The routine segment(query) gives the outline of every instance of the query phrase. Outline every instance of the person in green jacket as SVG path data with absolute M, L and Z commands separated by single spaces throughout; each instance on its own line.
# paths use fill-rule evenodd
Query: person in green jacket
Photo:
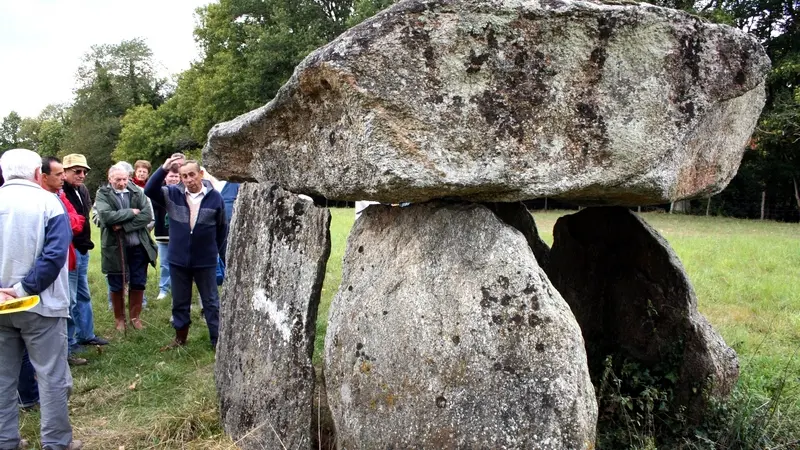
M 106 274 L 110 291 L 117 330 L 123 332 L 126 327 L 124 292 L 125 285 L 129 284 L 128 312 L 132 326 L 138 330 L 144 328 L 140 318 L 147 275 L 147 263 L 155 265 L 157 250 L 148 230 L 148 224 L 152 221 L 153 213 L 150 205 L 142 190 L 134 186 L 126 169 L 117 164 L 110 168 L 108 174 L 109 183 L 99 188 L 96 197 L 96 210 L 101 229 L 101 270 Z

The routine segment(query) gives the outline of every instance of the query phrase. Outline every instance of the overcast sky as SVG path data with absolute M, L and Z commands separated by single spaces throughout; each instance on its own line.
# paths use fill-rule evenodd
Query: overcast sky
M 75 84 L 75 75 L 82 56 L 95 44 L 113 44 L 138 37 L 143 38 L 153 52 L 155 63 L 164 77 L 176 74 L 188 68 L 191 61 L 197 59 L 198 51 L 193 39 L 195 21 L 194 10 L 198 7 L 207 4 L 212 0 L 0 0 L 0 99 L 0 119 L 13 110 L 25 117 L 36 116 L 47 104 L 70 102 Z

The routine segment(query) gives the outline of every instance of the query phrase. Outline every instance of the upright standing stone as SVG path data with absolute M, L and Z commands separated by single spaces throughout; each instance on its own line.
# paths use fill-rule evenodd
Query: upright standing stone
M 330 212 L 275 186 L 245 183 L 240 190 L 229 238 L 227 255 L 228 269 L 222 295 L 220 337 L 217 349 L 216 380 L 220 401 L 220 411 L 225 431 L 244 449 L 311 448 L 312 399 L 315 377 L 312 361 L 317 312 L 327 259 L 330 253 Z
M 705 409 L 707 396 L 721 398 L 730 393 L 738 378 L 739 368 L 736 354 L 698 311 L 695 293 L 678 257 L 664 239 L 638 216 L 624 207 L 586 208 L 578 213 L 559 218 L 554 228 L 554 239 L 547 273 L 551 281 L 571 307 L 582 329 L 593 379 L 597 382 L 602 373 L 604 360 L 607 354 L 637 362 L 661 379 L 674 378 L 674 408 L 686 407 L 693 418 L 699 418 Z
M 339 448 L 498 448 L 591 449 L 594 445 L 597 411 L 580 331 L 571 311 L 540 269 L 522 233 L 498 219 L 487 207 L 477 204 L 431 202 L 406 208 L 370 206 L 356 223 L 348 240 L 341 286 L 331 306 L 325 352 L 327 394 L 336 426 Z

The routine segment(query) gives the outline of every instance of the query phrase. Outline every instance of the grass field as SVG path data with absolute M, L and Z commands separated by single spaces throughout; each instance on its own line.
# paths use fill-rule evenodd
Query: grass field
M 800 420 L 800 286 L 800 225 L 757 221 L 647 213 L 643 217 L 667 238 L 683 262 L 697 292 L 700 310 L 739 354 L 742 368 L 740 382 L 735 398 L 746 411 L 741 420 L 763 420 L 755 418 L 760 408 L 774 408 L 767 417 L 773 422 L 748 432 L 763 433 L 766 442 L 776 434 L 791 449 L 791 439 L 800 437 L 789 435 Z M 174 336 L 169 324 L 170 310 L 169 300 L 156 301 L 157 273 L 150 269 L 147 295 L 150 301 L 143 317 L 148 327 L 143 331 L 115 337 L 112 315 L 107 306 L 105 280 L 99 269 L 99 250 L 92 252 L 90 278 L 97 334 L 112 338 L 112 344 L 101 352 L 92 348 L 84 354 L 91 364 L 73 369 L 75 387 L 70 406 L 76 438 L 84 440 L 90 449 L 178 449 L 223 449 L 236 447 L 219 426 L 213 371 L 214 356 L 210 350 L 207 331 L 196 307 L 192 314 L 193 323 L 187 348 L 161 354 L 158 349 Z M 331 256 L 328 265 L 318 320 L 315 362 L 319 363 L 325 331 L 328 308 L 341 279 L 341 262 L 348 233 L 353 222 L 353 209 L 333 209 Z M 569 212 L 533 212 L 540 231 L 547 242 L 552 243 L 551 230 L 558 217 Z M 25 412 L 21 416 L 24 437 L 37 442 L 39 421 L 38 412 Z M 768 401 L 778 393 L 783 401 L 777 407 Z M 99 242 L 99 233 L 94 233 L 95 242 Z

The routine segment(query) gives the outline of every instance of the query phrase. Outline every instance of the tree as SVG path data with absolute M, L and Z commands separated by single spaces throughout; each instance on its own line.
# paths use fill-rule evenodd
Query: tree
M 2 151 L 13 148 L 18 148 L 22 146 L 20 140 L 20 130 L 22 122 L 21 116 L 16 111 L 11 111 L 2 121 L 0 125 L 0 151 Z
M 155 110 L 151 105 L 141 105 L 130 109 L 121 121 L 122 128 L 117 146 L 113 154 L 114 159 L 133 161 L 140 159 L 151 161 L 163 161 L 176 151 L 187 152 L 197 148 L 199 143 L 192 139 L 190 131 L 178 115 L 176 108 L 177 103 L 171 99 Z
M 159 106 L 164 102 L 166 81 L 157 77 L 153 68 L 151 51 L 140 38 L 114 45 L 93 46 L 85 56 L 78 72 L 78 87 L 65 132 L 61 153 L 82 153 L 87 157 L 89 165 L 94 169 L 87 178 L 87 183 L 92 190 L 98 187 L 105 178 L 105 170 L 113 164 L 112 153 L 117 144 L 121 128 L 121 119 L 129 109 L 141 105 Z
M 44 156 L 52 156 L 62 154 L 63 146 L 69 122 L 69 116 L 70 110 L 68 106 L 63 104 L 50 104 L 44 108 L 36 119 L 38 123 L 37 144 L 37 151 Z

